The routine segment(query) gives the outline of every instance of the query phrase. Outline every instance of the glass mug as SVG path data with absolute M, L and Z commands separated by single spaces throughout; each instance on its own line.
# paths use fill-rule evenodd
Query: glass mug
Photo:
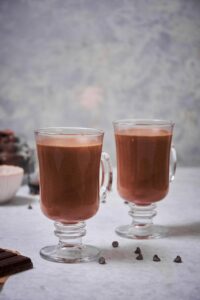
M 167 195 L 169 187 L 169 182 L 174 179 L 176 168 L 176 153 L 175 148 L 171 146 L 174 124 L 173 122 L 161 120 L 129 119 L 113 121 L 115 137 L 117 160 L 117 189 L 121 197 L 128 201 L 130 209 L 129 214 L 133 219 L 131 225 L 120 226 L 116 229 L 116 233 L 124 238 L 138 239 L 157 238 L 164 235 L 164 231 L 158 231 L 153 224 L 153 218 L 156 214 L 156 206 L 155 202 L 162 200 Z
M 95 215 L 99 207 L 100 187 L 101 185 L 101 197 L 105 199 L 107 192 L 111 190 L 112 182 L 112 170 L 108 153 L 102 153 L 103 135 L 103 131 L 86 128 L 55 127 L 53 128 L 46 128 L 35 131 L 35 136 L 39 163 L 40 183 L 41 207 L 44 214 L 49 218 L 55 221 L 55 234 L 59 239 L 58 245 L 51 246 L 47 246 L 41 249 L 40 253 L 43 258 L 52 261 L 70 263 L 88 261 L 96 259 L 99 255 L 99 250 L 92 246 L 82 244 L 82 236 L 86 235 L 85 221 Z M 100 165 L 102 166 L 101 171 L 101 180 L 100 177 Z

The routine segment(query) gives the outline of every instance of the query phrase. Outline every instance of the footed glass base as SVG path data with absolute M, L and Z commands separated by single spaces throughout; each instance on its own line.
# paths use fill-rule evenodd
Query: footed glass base
M 115 231 L 120 236 L 125 238 L 134 239 L 154 239 L 164 237 L 166 234 L 166 230 L 163 228 L 159 226 L 155 226 L 153 223 L 153 219 L 156 215 L 156 206 L 153 202 L 153 204 L 145 205 L 136 205 L 132 203 L 128 203 L 130 208 L 129 214 L 132 218 L 132 224 L 117 227 Z
M 124 238 L 135 239 L 153 239 L 162 238 L 166 236 L 167 235 L 167 231 L 164 229 L 158 226 L 153 225 L 152 228 L 146 227 L 145 225 L 143 226 L 124 225 L 117 227 L 115 231 L 118 235 Z
M 86 262 L 96 260 L 99 256 L 100 250 L 92 246 L 88 245 L 82 244 L 82 238 L 86 233 L 85 222 L 79 222 L 71 224 L 65 224 L 58 222 L 53 223 L 55 227 L 54 234 L 60 239 L 57 245 L 43 247 L 40 251 L 40 255 L 45 259 L 51 261 L 63 263 L 73 263 Z
M 53 246 L 47 246 L 41 249 L 40 251 L 40 255 L 45 259 L 51 261 L 65 263 L 75 263 L 92 261 L 98 259 L 100 252 L 100 250 L 92 246 L 86 245 L 75 246 L 69 247 L 60 247 L 57 245 Z

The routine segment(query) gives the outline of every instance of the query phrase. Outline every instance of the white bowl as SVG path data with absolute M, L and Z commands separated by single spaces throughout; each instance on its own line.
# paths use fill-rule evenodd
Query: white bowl
M 3 203 L 13 198 L 14 197 L 22 182 L 24 171 L 21 167 L 6 165 L 0 165 L 0 203 Z

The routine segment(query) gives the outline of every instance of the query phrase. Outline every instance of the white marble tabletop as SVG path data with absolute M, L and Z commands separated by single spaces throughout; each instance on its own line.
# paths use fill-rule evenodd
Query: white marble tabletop
M 87 222 L 87 234 L 83 242 L 94 245 L 102 249 L 102 255 L 106 257 L 107 264 L 101 265 L 96 262 L 77 264 L 60 264 L 46 261 L 39 256 L 40 247 L 57 242 L 56 238 L 53 233 L 53 222 L 46 218 L 40 210 L 38 197 L 27 196 L 28 190 L 27 186 L 22 187 L 15 198 L 8 204 L 0 205 L 0 247 L 4 248 L 17 249 L 23 254 L 31 257 L 34 265 L 34 269 L 11 276 L 6 283 L 0 293 L 0 299 L 7 300 L 40 299 L 76 299 L 102 299 L 106 300 L 119 299 L 151 299 L 156 300 L 171 299 L 191 300 L 200 299 L 200 168 L 179 168 L 177 172 L 176 180 L 171 184 L 169 195 L 157 205 L 158 214 L 155 219 L 155 223 L 167 227 L 170 235 L 163 239 L 139 241 L 120 238 L 114 232 L 115 227 L 121 224 L 126 224 L 131 221 L 128 215 L 128 207 L 117 195 L 115 185 L 106 204 L 102 204 L 96 216 Z M 134 251 L 137 246 L 141 247 L 144 257 L 143 261 L 136 261 Z M 180 255 L 184 263 L 180 264 L 172 262 L 176 255 Z M 153 262 L 152 258 L 155 253 L 160 256 L 162 262 Z M 119 248 L 112 248 L 111 244 L 113 240 L 119 240 Z M 28 209 L 28 203 L 32 204 L 33 209 Z

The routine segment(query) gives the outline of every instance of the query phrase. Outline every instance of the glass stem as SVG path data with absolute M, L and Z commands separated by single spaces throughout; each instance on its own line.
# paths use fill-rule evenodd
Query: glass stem
M 57 222 L 54 223 L 55 228 L 54 232 L 55 234 L 59 239 L 58 249 L 59 248 L 64 248 L 81 247 L 82 245 L 82 237 L 86 235 L 86 228 L 85 230 L 86 225 L 84 221 L 72 224 L 65 224 Z
M 133 218 L 132 223 L 133 228 L 134 226 L 134 232 L 136 236 L 141 237 L 145 237 L 150 236 L 153 232 L 153 219 L 156 215 L 157 214 L 156 209 L 156 204 L 151 204 L 143 206 L 139 205 L 131 204 L 129 204 L 130 208 L 129 215 Z

